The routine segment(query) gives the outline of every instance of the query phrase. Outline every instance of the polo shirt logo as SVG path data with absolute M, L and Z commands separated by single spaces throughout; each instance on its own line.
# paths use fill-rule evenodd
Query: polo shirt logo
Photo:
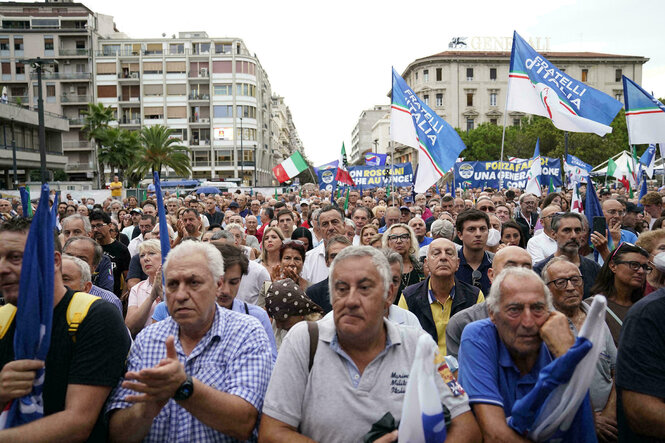
M 396 372 L 391 372 L 391 384 L 390 382 L 391 389 L 391 393 L 396 394 L 405 394 L 409 375 L 405 373 L 400 374 Z

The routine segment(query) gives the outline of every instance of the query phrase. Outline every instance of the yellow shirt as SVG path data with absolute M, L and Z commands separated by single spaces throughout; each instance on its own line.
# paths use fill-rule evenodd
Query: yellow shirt
M 111 193 L 112 197 L 121 197 L 122 195 L 122 182 L 111 182 L 110 185 Z
M 450 319 L 452 304 L 455 294 L 455 289 L 454 285 L 451 291 L 452 296 L 449 294 L 443 304 L 434 297 L 431 286 L 431 278 L 428 282 L 428 290 L 431 312 L 436 327 L 439 351 L 442 356 L 447 355 L 446 346 L 446 336 L 445 331 Z M 404 309 L 409 310 L 404 295 L 402 295 L 399 301 L 398 306 Z M 479 291 L 478 297 L 476 303 L 480 303 L 485 300 L 482 291 Z

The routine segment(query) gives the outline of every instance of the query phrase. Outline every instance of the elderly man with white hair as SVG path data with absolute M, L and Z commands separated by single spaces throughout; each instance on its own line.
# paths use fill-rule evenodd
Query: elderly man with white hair
M 266 396 L 260 431 L 262 441 L 299 441 L 342 442 L 361 441 L 375 423 L 389 411 L 396 421 L 400 420 L 405 391 L 402 387 L 408 378 L 415 355 L 417 341 L 424 332 L 418 329 L 394 323 L 384 317 L 391 303 L 390 295 L 394 285 L 388 260 L 380 250 L 366 246 L 350 246 L 340 251 L 331 265 L 329 283 L 333 312 L 333 317 L 316 322 L 316 333 L 310 332 L 308 322 L 301 322 L 293 326 L 281 347 Z M 450 413 L 452 421 L 447 430 L 447 437 L 451 442 L 479 441 L 478 427 L 470 411 L 465 393 L 446 384 L 442 377 L 435 377 L 440 401 Z M 396 441 L 397 430 L 381 437 L 382 441 Z M 310 347 L 310 337 L 317 337 L 316 346 Z M 453 378 L 449 385 L 457 385 Z
M 186 241 L 171 250 L 164 264 L 166 302 L 171 316 L 146 328 L 137 336 L 128 358 L 128 371 L 123 382 L 113 391 L 106 406 L 109 422 L 109 435 L 113 441 L 226 441 L 256 438 L 256 424 L 272 367 L 270 346 L 265 332 L 259 322 L 252 317 L 221 308 L 216 302 L 216 296 L 225 283 L 223 277 L 224 262 L 221 253 L 211 244 L 192 241 Z

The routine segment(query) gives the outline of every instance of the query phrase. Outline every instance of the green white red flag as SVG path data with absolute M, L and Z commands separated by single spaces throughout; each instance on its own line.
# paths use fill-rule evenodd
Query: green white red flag
M 298 175 L 309 167 L 302 156 L 297 150 L 296 152 L 283 162 L 273 168 L 273 173 L 278 181 L 282 183 L 287 181 Z

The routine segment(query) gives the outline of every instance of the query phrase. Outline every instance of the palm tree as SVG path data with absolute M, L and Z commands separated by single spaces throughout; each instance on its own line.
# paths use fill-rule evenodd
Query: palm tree
M 138 156 L 141 149 L 141 144 L 139 132 L 116 128 L 117 127 L 108 127 L 98 136 L 103 147 L 99 153 L 99 159 L 100 163 L 109 165 L 111 172 L 112 177 L 117 167 L 118 173 L 121 182 L 124 178 L 124 172 L 131 167 Z
M 99 157 L 99 152 L 102 146 L 100 140 L 103 136 L 104 130 L 108 127 L 108 123 L 115 120 L 114 112 L 111 107 L 106 107 L 102 104 L 89 103 L 87 110 L 83 111 L 85 122 L 82 130 L 87 136 L 88 140 L 94 140 L 95 152 L 95 159 L 97 170 L 98 188 L 101 189 L 103 184 L 105 184 L 104 167 Z
M 173 169 L 175 173 L 183 177 L 188 177 L 191 171 L 191 164 L 189 154 L 189 148 L 178 144 L 178 138 L 171 138 L 173 131 L 169 128 L 162 125 L 154 125 L 142 128 L 140 136 L 142 147 L 132 168 L 133 172 L 143 177 L 149 173 L 157 171 L 161 176 L 162 167 L 167 167 Z

